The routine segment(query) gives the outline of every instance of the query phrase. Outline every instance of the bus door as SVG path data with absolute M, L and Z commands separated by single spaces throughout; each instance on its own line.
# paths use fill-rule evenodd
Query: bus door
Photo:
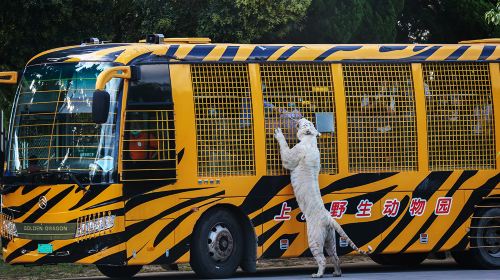
M 124 185 L 124 195 L 129 198 L 151 191 L 161 186 L 173 183 L 176 177 L 176 163 L 174 117 L 169 71 L 168 64 L 157 64 L 155 65 L 143 65 L 137 66 L 138 72 L 138 78 L 134 81 L 130 81 L 123 121 L 124 129 L 122 148 L 122 171 L 121 178 Z
M 173 234 L 169 235 L 161 244 L 154 244 L 154 238 L 158 232 L 168 224 L 171 220 L 162 217 L 144 228 L 140 235 L 132 229 L 140 226 L 144 220 L 153 218 L 151 209 L 158 209 L 158 199 L 148 199 L 147 193 L 175 182 L 177 161 L 176 157 L 173 102 L 172 97 L 168 64 L 157 64 L 155 65 L 143 65 L 137 66 L 137 79 L 130 81 L 127 97 L 125 110 L 122 115 L 123 129 L 121 164 L 122 168 L 121 179 L 123 183 L 123 192 L 125 200 L 125 215 L 127 232 L 131 234 L 127 242 L 127 257 L 130 264 L 152 263 L 154 256 L 165 254 L 165 250 L 173 245 Z
M 121 161 L 122 169 L 121 180 L 124 185 L 124 197 L 129 199 L 175 182 L 176 174 L 176 159 L 174 121 L 174 115 L 168 64 L 158 64 L 154 65 L 137 65 L 138 79 L 130 81 L 125 110 L 123 116 L 123 135 Z

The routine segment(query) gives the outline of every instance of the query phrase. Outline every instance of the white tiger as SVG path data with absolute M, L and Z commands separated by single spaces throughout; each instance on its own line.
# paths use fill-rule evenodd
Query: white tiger
M 318 176 L 320 169 L 320 154 L 317 145 L 317 137 L 321 135 L 315 128 L 313 123 L 302 117 L 298 122 L 298 129 L 297 136 L 300 142 L 291 149 L 290 149 L 284 136 L 280 128 L 275 129 L 275 137 L 279 144 L 280 148 L 281 157 L 284 168 L 291 170 L 291 182 L 297 202 L 306 219 L 308 239 L 310 250 L 318 264 L 318 271 L 312 277 L 317 278 L 323 276 L 326 264 L 326 259 L 323 252 L 324 247 L 333 261 L 335 271 L 333 275 L 335 278 L 341 276 L 341 272 L 339 259 L 336 253 L 335 230 L 342 237 L 347 240 L 348 244 L 355 250 L 362 254 L 368 253 L 359 249 L 346 234 L 341 227 L 331 216 L 329 212 L 324 206 L 321 196 L 318 181 Z M 370 253 L 372 247 L 368 246 Z

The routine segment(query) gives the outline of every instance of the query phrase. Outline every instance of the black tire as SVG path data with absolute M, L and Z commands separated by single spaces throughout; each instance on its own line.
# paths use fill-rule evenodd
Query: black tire
M 474 219 L 470 233 L 470 244 L 472 248 L 468 252 L 473 263 L 482 268 L 491 269 L 496 269 L 500 268 L 500 208 L 478 208 L 474 216 L 481 218 Z
M 228 211 L 221 209 L 213 209 L 204 214 L 200 219 L 194 229 L 190 251 L 190 264 L 193 270 L 199 277 L 206 278 L 227 278 L 234 274 L 241 261 L 244 247 L 242 230 L 235 216 Z
M 97 265 L 97 269 L 104 275 L 110 278 L 115 279 L 126 279 L 133 278 L 142 268 L 142 266 L 115 266 L 101 265 Z
M 475 267 L 479 265 L 476 261 L 472 256 L 470 249 L 469 251 L 453 251 L 452 250 L 451 255 L 457 264 L 462 267 L 470 268 Z
M 377 263 L 382 265 L 405 266 L 414 266 L 418 265 L 424 261 L 427 257 L 427 253 L 407 253 L 403 254 L 375 254 L 369 255 L 372 260 Z

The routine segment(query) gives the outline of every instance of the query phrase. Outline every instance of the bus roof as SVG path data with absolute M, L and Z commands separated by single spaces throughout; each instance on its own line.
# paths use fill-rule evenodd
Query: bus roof
M 73 46 L 54 49 L 39 54 L 30 60 L 29 65 L 45 63 L 91 61 L 102 61 L 119 63 L 125 65 L 129 65 L 145 63 L 189 63 L 212 62 L 243 62 L 250 63 L 273 62 L 373 62 L 420 62 L 443 61 L 453 62 L 462 61 L 500 62 L 500 45 L 498 41 L 486 41 L 483 43 L 473 42 L 465 44 L 355 44 L 348 45 L 302 44 L 223 44 L 213 43 L 191 44 L 175 43 L 157 44 L 135 43 L 117 43 Z

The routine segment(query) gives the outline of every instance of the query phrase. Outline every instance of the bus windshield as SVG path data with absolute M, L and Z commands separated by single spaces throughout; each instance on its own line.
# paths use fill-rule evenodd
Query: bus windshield
M 7 174 L 11 176 L 41 173 L 69 172 L 84 175 L 84 181 L 110 181 L 115 170 L 116 138 L 116 99 L 120 86 L 120 79 L 113 79 L 107 85 L 106 90 L 110 95 L 111 106 L 107 122 L 102 124 L 95 124 L 92 120 L 92 98 L 97 76 L 105 69 L 114 65 L 109 63 L 87 62 L 77 63 L 60 63 L 37 65 L 27 67 L 20 85 L 12 116 Z

